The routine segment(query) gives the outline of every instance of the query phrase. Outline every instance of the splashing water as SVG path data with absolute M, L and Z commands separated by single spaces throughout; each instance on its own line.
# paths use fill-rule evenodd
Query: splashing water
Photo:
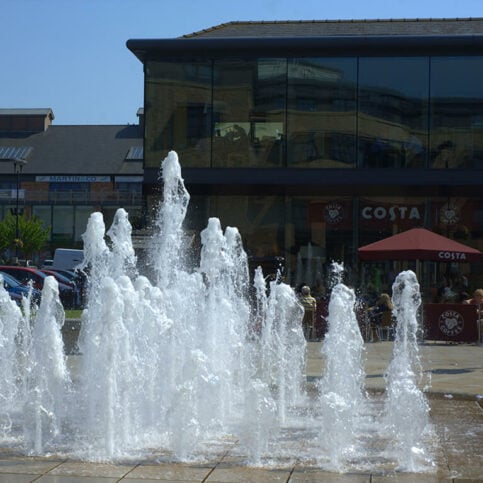
M 333 468 L 339 471 L 343 468 L 344 463 L 349 457 L 354 445 L 359 416 L 365 412 L 365 403 L 364 382 L 365 376 L 362 357 L 364 343 L 354 311 L 356 300 L 354 291 L 343 284 L 342 279 L 343 265 L 333 263 L 332 269 L 334 284 L 329 305 L 328 329 L 322 348 L 322 354 L 325 359 L 325 374 L 320 382 L 320 403 L 322 411 L 322 428 L 321 441 L 324 452 L 330 454 L 330 461 Z
M 395 447 L 398 460 L 401 467 L 409 471 L 417 471 L 420 466 L 417 462 L 428 458 L 422 445 L 424 432 L 429 430 L 429 405 L 420 387 L 422 380 L 422 371 L 417 340 L 418 330 L 417 311 L 421 304 L 421 297 L 416 275 L 411 271 L 404 271 L 397 276 L 393 285 L 393 301 L 395 313 L 397 320 L 395 340 L 392 360 L 387 369 L 385 376 L 387 382 L 386 423 L 395 440 Z
M 146 267 L 139 268 L 131 239 L 131 227 L 126 210 L 118 209 L 111 227 L 107 232 L 101 213 L 91 213 L 84 235 L 84 267 L 88 273 L 87 306 L 83 313 L 78 355 L 69 355 L 69 367 L 62 349 L 61 329 L 64 317 L 55 280 L 48 280 L 42 294 L 42 303 L 34 317 L 26 302 L 22 311 L 11 301 L 0 283 L 0 442 L 15 446 L 30 454 L 58 453 L 90 461 L 112 461 L 160 455 L 171 460 L 200 461 L 215 457 L 229 447 L 251 465 L 293 464 L 300 459 L 338 472 L 359 469 L 371 448 L 360 451 L 360 434 L 370 425 L 380 429 L 373 432 L 389 446 L 397 440 L 397 453 L 390 456 L 403 470 L 415 468 L 414 455 L 425 451 L 420 437 L 426 430 L 427 407 L 418 388 L 418 362 L 415 333 L 418 287 L 409 275 L 402 276 L 394 287 L 398 331 L 394 347 L 394 359 L 387 371 L 388 391 L 385 423 L 379 428 L 377 419 L 372 419 L 371 402 L 364 390 L 363 343 L 354 311 L 355 292 L 343 284 L 343 265 L 333 264 L 327 333 L 321 351 L 326 366 L 315 396 L 307 391 L 305 371 L 307 345 L 301 327 L 303 310 L 292 288 L 278 280 L 267 283 L 259 267 L 251 284 L 247 259 L 239 231 L 232 226 L 222 230 L 220 219 L 210 218 L 201 234 L 200 265 L 189 268 L 188 241 L 182 229 L 189 201 L 176 153 L 170 152 L 162 165 L 164 186 L 163 201 L 156 214 Z M 418 413 L 416 425 L 407 423 Z
M 45 279 L 39 310 L 35 318 L 28 355 L 28 363 L 26 383 L 26 399 L 24 409 L 24 435 L 27 446 L 33 454 L 42 454 L 47 446 L 59 436 L 64 407 L 61 404 L 68 387 L 69 379 L 63 348 L 61 329 L 64 323 L 65 315 L 59 296 L 59 290 L 57 282 L 54 277 L 50 276 Z
M 10 297 L 3 283 L 3 278 L 0 274 L 0 385 L 0 435 L 7 436 L 12 428 L 11 415 L 18 405 L 19 395 L 19 389 L 17 382 L 20 369 L 17 362 L 17 349 L 15 340 L 20 329 L 22 318 L 22 314 L 20 309 L 17 305 Z

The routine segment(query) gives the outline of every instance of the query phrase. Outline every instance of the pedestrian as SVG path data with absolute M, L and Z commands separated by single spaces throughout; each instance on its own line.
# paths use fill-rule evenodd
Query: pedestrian
M 316 330 L 315 326 L 317 305 L 316 299 L 311 295 L 311 290 L 309 286 L 305 285 L 301 287 L 301 293 L 300 300 L 304 308 L 304 316 L 302 321 L 303 331 L 306 339 L 309 340 L 315 339 L 316 334 Z

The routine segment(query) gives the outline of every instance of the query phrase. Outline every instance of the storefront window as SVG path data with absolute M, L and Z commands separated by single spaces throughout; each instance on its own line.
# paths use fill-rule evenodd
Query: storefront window
M 293 286 L 304 284 L 311 286 L 314 292 L 323 291 L 328 282 L 332 263 L 344 261 L 347 270 L 351 270 L 354 249 L 353 213 L 354 199 L 347 197 L 294 197 L 289 200 L 289 214 L 286 244 L 288 278 Z
M 52 243 L 58 246 L 71 246 L 73 241 L 74 227 L 74 206 L 53 206 Z
M 163 160 L 171 149 L 178 153 L 183 166 L 192 167 L 209 167 L 210 163 L 211 149 L 212 66 L 210 61 L 194 61 L 152 62 L 146 63 L 145 77 L 146 81 L 145 93 L 147 101 L 145 108 L 146 128 L 145 151 L 145 166 L 149 168 L 159 168 Z
M 90 216 L 95 210 L 93 206 L 77 206 L 75 209 L 75 215 L 74 238 L 75 242 L 82 242 L 82 236 L 86 231 L 88 220 Z
M 242 237 L 245 250 L 249 257 L 274 257 L 283 255 L 284 241 L 284 203 L 282 197 L 270 196 L 214 196 L 210 198 L 209 216 L 214 216 L 220 219 L 223 229 L 227 226 L 237 227 Z
M 431 62 L 431 157 L 432 167 L 437 169 L 454 168 L 483 168 L 483 117 L 482 113 L 483 97 L 483 57 L 432 57 Z
M 213 111 L 214 124 L 213 143 L 213 167 L 274 167 L 282 165 L 286 88 L 286 59 L 260 59 L 252 61 L 241 60 L 215 60 L 214 67 Z
M 52 216 L 52 212 L 50 204 L 49 206 L 32 206 L 32 214 L 38 219 L 42 221 L 45 228 L 49 228 L 49 238 L 51 238 Z
M 355 167 L 356 155 L 356 97 L 357 63 L 356 58 L 297 58 L 288 60 L 287 159 L 288 166 L 299 167 L 338 168 Z
M 428 141 L 428 115 L 429 61 L 427 57 L 414 58 L 410 57 L 396 58 L 372 58 L 360 57 L 359 62 L 359 95 L 358 150 L 361 167 L 388 168 L 415 168 L 424 167 L 426 162 Z

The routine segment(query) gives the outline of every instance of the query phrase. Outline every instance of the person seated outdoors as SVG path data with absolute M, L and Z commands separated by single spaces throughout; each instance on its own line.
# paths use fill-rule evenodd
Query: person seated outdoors
M 478 334 L 478 343 L 482 343 L 483 321 L 483 289 L 476 289 L 473 294 L 473 297 L 462 301 L 463 304 L 470 304 L 476 306 L 477 322 Z
M 473 297 L 465 300 L 461 303 L 475 305 L 481 305 L 483 310 L 483 289 L 476 289 L 474 292 Z
M 379 341 L 382 341 L 382 329 L 392 325 L 391 320 L 394 307 L 390 296 L 386 293 L 381 293 L 374 306 L 368 308 L 368 314 L 370 319 L 371 335 L 370 341 L 374 342 L 374 332 L 375 332 Z
M 304 308 L 304 316 L 302 322 L 303 330 L 306 340 L 310 340 L 315 338 L 315 320 L 316 316 L 317 304 L 316 299 L 312 297 L 310 287 L 306 285 L 302 286 L 300 291 L 301 293 L 300 299 L 301 303 Z

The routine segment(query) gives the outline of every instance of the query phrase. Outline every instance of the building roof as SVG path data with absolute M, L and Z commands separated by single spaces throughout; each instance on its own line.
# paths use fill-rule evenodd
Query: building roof
M 27 156 L 27 162 L 22 171 L 24 175 L 143 175 L 143 159 L 126 159 L 131 147 L 143 146 L 143 131 L 139 125 L 51 125 L 45 131 L 36 133 L 24 133 L 0 132 L 0 148 L 11 147 L 28 147 L 32 148 Z M 12 163 L 5 160 L 0 160 L 0 174 L 12 174 Z
M 48 116 L 52 120 L 54 119 L 54 115 L 51 108 L 0 108 L 0 116 Z
M 363 20 L 326 20 L 274 21 L 236 21 L 225 23 L 182 36 L 182 38 L 245 37 L 308 37 L 331 36 L 399 36 L 403 35 L 416 36 L 466 35 L 483 34 L 483 18 L 418 18 L 414 19 L 385 19 Z
M 376 20 L 322 20 L 300 21 L 236 21 L 222 24 L 177 38 L 163 39 L 129 39 L 126 46 L 143 62 L 151 59 L 188 57 L 195 58 L 233 57 L 242 56 L 249 58 L 260 56 L 260 51 L 265 56 L 281 57 L 292 56 L 302 57 L 344 55 L 481 55 L 483 51 L 483 18 L 455 18 L 451 19 L 398 19 Z

